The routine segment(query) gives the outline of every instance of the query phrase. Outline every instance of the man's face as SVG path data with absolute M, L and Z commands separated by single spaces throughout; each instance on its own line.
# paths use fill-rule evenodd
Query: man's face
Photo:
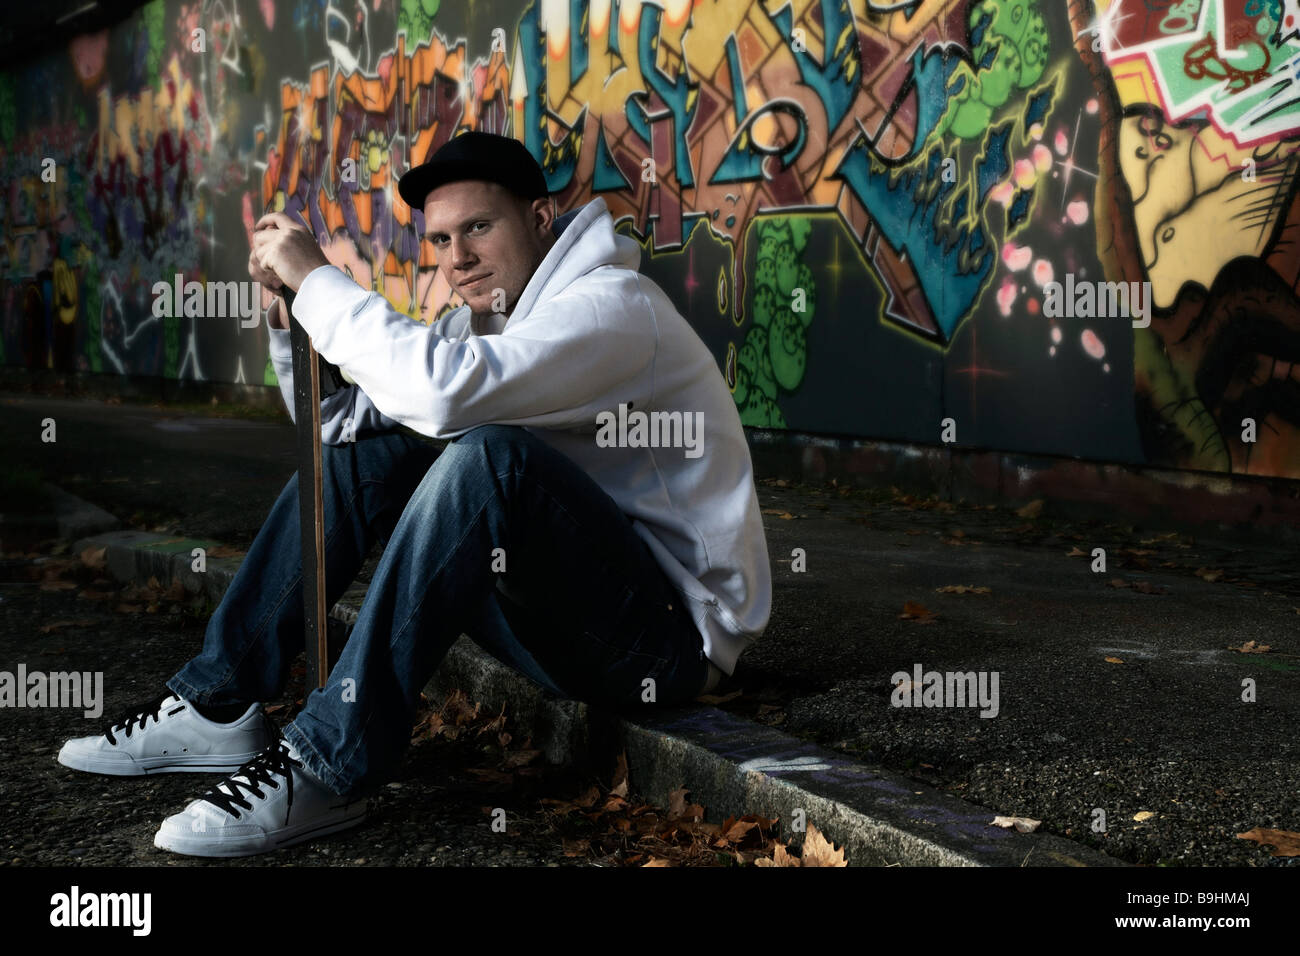
M 446 184 L 428 193 L 424 208 L 426 236 L 433 244 L 439 268 L 453 290 L 459 294 L 474 314 L 487 314 L 496 311 L 510 315 L 520 295 L 554 241 L 552 232 L 553 208 L 549 198 L 527 202 L 496 183 L 472 180 Z

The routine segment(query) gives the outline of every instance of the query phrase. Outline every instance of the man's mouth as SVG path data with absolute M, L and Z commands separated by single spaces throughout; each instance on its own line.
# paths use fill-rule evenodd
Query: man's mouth
M 469 288 L 474 286 L 488 278 L 493 274 L 487 273 L 475 278 L 469 279 L 461 283 L 461 289 Z

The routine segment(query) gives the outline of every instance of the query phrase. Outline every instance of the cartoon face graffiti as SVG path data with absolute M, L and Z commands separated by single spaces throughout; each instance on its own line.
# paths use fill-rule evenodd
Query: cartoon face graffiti
M 1209 284 L 1227 263 L 1240 256 L 1259 257 L 1270 243 L 1280 210 L 1279 188 L 1294 177 L 1297 142 L 1263 144 L 1250 150 L 1237 147 L 1203 120 L 1170 125 L 1156 107 L 1130 107 L 1119 129 L 1119 166 L 1132 198 L 1132 217 L 1156 308 L 1171 309 L 1185 283 Z
M 1267 4 L 1217 5 L 1200 17 L 1187 16 L 1183 6 L 1172 6 L 1163 20 L 1137 19 L 1138 2 L 1111 0 L 1104 15 L 1111 28 L 1103 31 L 1104 93 L 1123 108 L 1111 159 L 1118 176 L 1101 184 L 1103 204 L 1116 212 L 1115 235 L 1136 245 L 1158 315 L 1149 330 L 1135 331 L 1136 407 L 1147 458 L 1170 465 L 1258 474 L 1296 476 L 1300 457 L 1300 300 L 1296 295 L 1297 269 L 1286 253 L 1300 228 L 1297 174 L 1300 170 L 1300 90 L 1282 67 L 1297 50 L 1267 39 L 1272 25 Z M 1216 30 L 1218 15 L 1228 20 Z

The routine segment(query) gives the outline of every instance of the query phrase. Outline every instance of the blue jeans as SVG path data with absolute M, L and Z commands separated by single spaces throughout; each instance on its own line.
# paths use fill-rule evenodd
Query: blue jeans
M 442 450 L 402 431 L 371 432 L 341 446 L 322 446 L 326 605 L 332 607 L 357 575 L 376 538 L 384 548 L 355 625 L 324 687 L 310 692 L 298 717 L 282 731 L 309 769 L 340 796 L 354 796 L 381 783 L 394 769 L 408 745 L 421 690 L 460 633 L 559 697 L 582 699 L 623 713 L 687 703 L 700 693 L 709 675 L 701 638 L 681 597 L 616 503 L 573 461 L 519 426 L 481 425 L 452 441 Z M 167 682 L 168 689 L 200 705 L 272 700 L 282 694 L 293 658 L 305 647 L 297 477 L 295 473 L 278 498 L 206 629 L 204 649 Z M 643 693 L 645 679 L 653 680 L 654 695 Z

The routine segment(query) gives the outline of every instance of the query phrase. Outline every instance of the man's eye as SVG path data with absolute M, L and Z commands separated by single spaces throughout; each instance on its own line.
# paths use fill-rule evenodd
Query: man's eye
M 472 225 L 470 229 L 476 229 L 480 226 L 484 226 L 488 225 L 484 222 L 477 222 Z

